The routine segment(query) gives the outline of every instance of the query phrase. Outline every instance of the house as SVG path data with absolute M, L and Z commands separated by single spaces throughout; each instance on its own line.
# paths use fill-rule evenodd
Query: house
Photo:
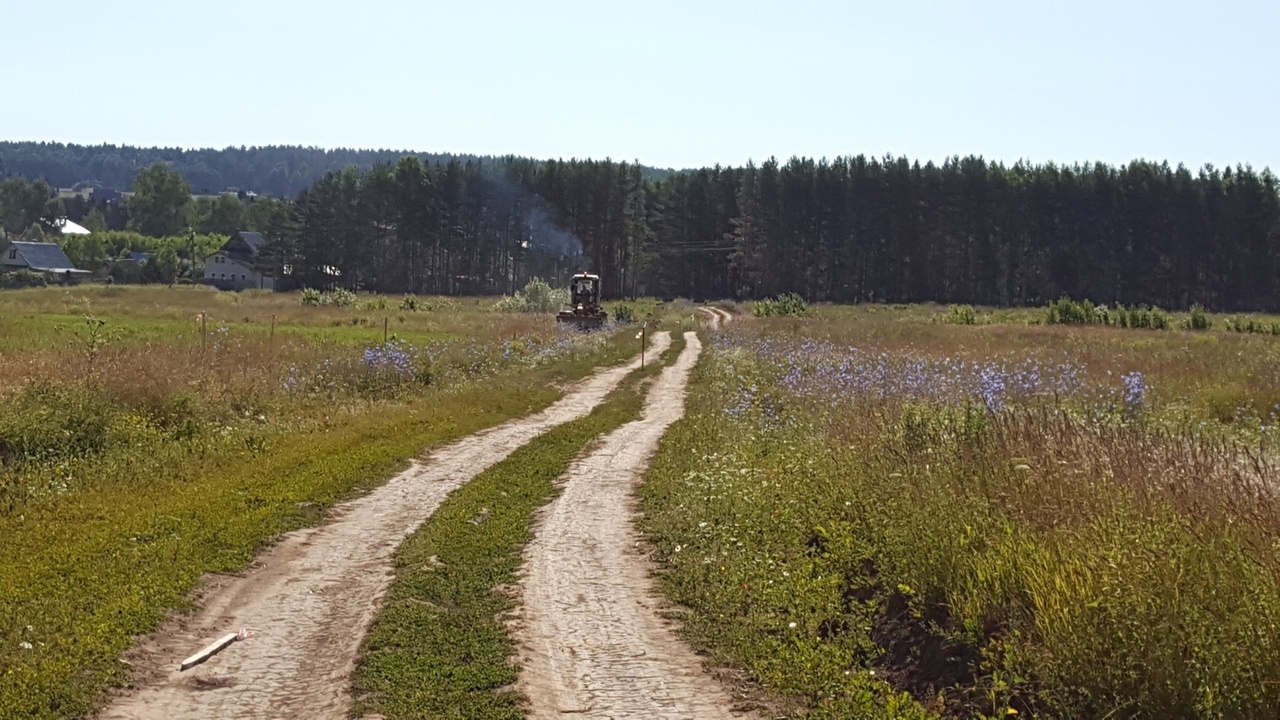
M 223 289 L 231 290 L 254 289 L 275 289 L 275 277 L 265 274 L 255 266 L 265 242 L 260 233 L 243 231 L 233 234 L 226 244 L 215 253 L 205 259 L 203 280 L 207 284 Z
M 0 243 L 0 266 L 4 271 L 27 270 L 38 273 L 48 273 L 65 276 L 76 276 L 89 275 L 89 271 L 77 269 L 57 244 L 45 242 L 34 242 L 13 241 Z

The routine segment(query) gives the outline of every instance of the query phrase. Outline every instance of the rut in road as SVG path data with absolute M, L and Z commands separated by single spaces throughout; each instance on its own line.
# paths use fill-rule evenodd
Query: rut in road
M 507 422 L 442 447 L 369 494 L 337 507 L 332 523 L 288 534 L 260 558 L 244 577 L 217 578 L 204 590 L 197 613 L 173 620 L 129 654 L 139 688 L 118 697 L 98 717 L 137 720 L 180 718 L 346 718 L 350 708 L 349 682 L 362 641 L 392 578 L 394 551 L 454 490 L 532 439 L 558 425 L 586 416 L 641 362 L 638 357 L 629 364 L 596 372 L 543 412 Z M 182 673 L 177 670 L 182 659 L 221 635 L 242 628 L 253 629 L 255 637 L 234 644 L 204 664 Z M 669 333 L 656 333 L 647 354 L 656 355 L 671 345 Z
M 591 717 L 596 718 L 739 718 L 729 694 L 703 671 L 698 657 L 654 611 L 661 604 L 648 561 L 637 549 L 639 538 L 631 523 L 635 512 L 634 490 L 667 427 L 683 415 L 687 380 L 702 348 L 695 333 L 685 333 L 686 347 L 674 364 L 663 371 L 649 393 L 642 416 L 608 435 L 596 450 L 573 464 L 565 476 L 563 493 L 543 512 L 535 540 L 527 546 L 520 585 L 523 604 L 511 621 L 522 665 L 518 688 L 528 699 L 531 718 Z
M 699 310 L 706 314 L 710 322 L 711 330 L 718 330 L 732 321 L 734 315 L 722 309 L 710 306 L 699 307 Z

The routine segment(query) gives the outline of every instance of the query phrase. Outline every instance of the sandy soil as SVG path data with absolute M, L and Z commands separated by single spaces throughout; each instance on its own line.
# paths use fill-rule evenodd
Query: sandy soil
M 528 697 L 531 718 L 589 717 L 594 718 L 714 718 L 743 717 L 724 688 L 704 672 L 698 656 L 675 635 L 673 627 L 655 612 L 663 605 L 632 520 L 637 508 L 633 492 L 667 427 L 683 415 L 687 380 L 702 348 L 695 333 L 686 333 L 686 349 L 652 386 L 641 417 L 608 435 L 594 451 L 575 462 L 563 479 L 564 493 L 541 514 L 536 539 L 527 547 L 520 585 L 523 607 L 510 619 L 523 668 L 517 688 Z
M 566 396 L 545 411 L 491 428 L 439 449 L 366 496 L 339 506 L 330 524 L 285 535 L 241 577 L 215 576 L 203 583 L 196 613 L 176 617 L 126 655 L 135 668 L 135 688 L 119 695 L 98 717 L 143 720 L 178 718 L 345 718 L 350 709 L 349 682 L 361 643 L 392 578 L 393 552 L 435 510 L 449 493 L 535 437 L 560 424 L 585 416 L 640 362 L 638 358 L 628 365 L 602 370 L 574 386 Z M 177 670 L 182 660 L 222 634 L 250 628 L 255 636 L 235 643 L 205 663 L 183 673 Z M 655 334 L 648 354 L 654 355 L 670 346 L 669 333 Z

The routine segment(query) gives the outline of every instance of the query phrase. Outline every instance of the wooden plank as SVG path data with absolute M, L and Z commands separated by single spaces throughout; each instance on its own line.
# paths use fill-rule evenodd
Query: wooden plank
M 183 661 L 180 667 L 180 671 L 184 671 L 194 666 L 202 663 L 229 645 L 237 640 L 238 633 L 229 633 L 195 653 Z

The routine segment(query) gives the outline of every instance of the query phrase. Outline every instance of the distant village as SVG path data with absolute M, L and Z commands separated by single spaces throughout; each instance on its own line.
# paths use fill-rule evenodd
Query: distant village
M 264 260 L 262 252 L 266 242 L 260 229 L 268 223 L 267 213 L 255 212 L 260 198 L 255 192 L 230 187 L 218 193 L 193 194 L 184 186 L 182 196 L 159 203 L 179 206 L 178 220 L 165 226 L 152 222 L 151 234 L 140 232 L 139 218 L 142 202 L 135 203 L 137 191 L 112 188 L 88 180 L 68 188 L 51 188 L 42 181 L 11 177 L 0 183 L 0 289 L 89 282 L 112 284 L 121 283 L 202 284 L 224 290 L 274 290 L 285 268 Z M 288 204 L 274 197 L 262 201 L 276 217 Z

